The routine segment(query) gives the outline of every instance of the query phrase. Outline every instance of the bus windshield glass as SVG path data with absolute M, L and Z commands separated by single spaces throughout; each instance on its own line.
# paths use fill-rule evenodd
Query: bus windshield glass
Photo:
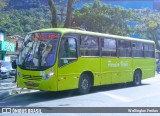
M 18 64 L 21 68 L 25 69 L 36 70 L 44 70 L 54 65 L 56 57 L 56 53 L 59 39 L 60 35 L 59 33 L 46 33 L 42 32 L 44 33 L 36 33 L 28 34 L 25 39 L 24 42 L 23 47 L 19 55 L 19 59 Z

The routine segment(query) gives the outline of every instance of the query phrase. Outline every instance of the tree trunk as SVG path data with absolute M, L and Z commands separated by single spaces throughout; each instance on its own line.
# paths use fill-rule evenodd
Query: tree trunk
M 57 23 L 56 10 L 53 0 L 48 0 L 48 2 L 50 9 L 52 18 L 51 23 L 53 28 L 57 28 Z
M 158 43 L 158 38 L 157 40 L 158 35 L 155 34 L 157 33 L 156 30 L 151 30 L 151 29 L 146 32 L 148 32 L 147 35 L 149 39 L 154 41 L 156 46 L 156 49 L 160 50 L 160 47 Z M 149 37 L 149 35 L 150 35 L 150 36 Z
M 160 48 L 157 38 L 158 37 L 153 35 L 153 39 L 155 43 L 156 47 L 156 49 L 160 50 Z
M 67 14 L 64 26 L 66 28 L 72 27 L 72 12 L 74 0 L 68 0 L 67 9 Z

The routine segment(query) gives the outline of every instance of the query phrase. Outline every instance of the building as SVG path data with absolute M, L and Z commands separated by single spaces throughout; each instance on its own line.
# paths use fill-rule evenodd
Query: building
M 22 47 L 22 45 L 24 38 L 18 35 L 7 35 L 6 40 L 7 41 L 14 44 L 16 46 L 14 47 L 15 51 L 13 52 L 8 52 L 10 51 L 6 52 L 7 57 L 8 56 L 10 56 L 11 60 L 13 60 L 17 58 L 19 54 L 19 52 Z
M 7 52 L 13 52 L 15 51 L 14 47 L 15 49 L 15 45 L 13 43 L 6 41 L 6 35 L 5 31 L 1 30 L 0 31 L 0 60 L 11 61 L 11 57 L 7 55 Z

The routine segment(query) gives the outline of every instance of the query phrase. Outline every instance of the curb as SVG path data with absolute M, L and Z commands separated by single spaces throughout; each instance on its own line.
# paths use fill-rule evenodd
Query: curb
M 8 96 L 13 95 L 21 94 L 26 93 L 35 92 L 40 90 L 33 90 L 25 88 L 21 89 L 23 88 L 16 88 L 14 89 L 2 92 L 0 92 L 0 100 L 1 100 L 8 97 Z
M 10 91 L 10 95 L 18 94 L 29 93 L 38 91 L 40 90 L 36 90 L 24 88 L 15 88 L 17 89 L 13 89 Z

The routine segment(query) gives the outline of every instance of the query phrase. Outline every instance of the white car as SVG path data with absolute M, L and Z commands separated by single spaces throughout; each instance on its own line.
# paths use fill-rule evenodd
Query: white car
M 0 78 L 4 79 L 9 78 L 9 77 L 14 75 L 16 72 L 16 70 L 14 69 L 12 69 L 11 62 L 4 61 L 0 61 Z

